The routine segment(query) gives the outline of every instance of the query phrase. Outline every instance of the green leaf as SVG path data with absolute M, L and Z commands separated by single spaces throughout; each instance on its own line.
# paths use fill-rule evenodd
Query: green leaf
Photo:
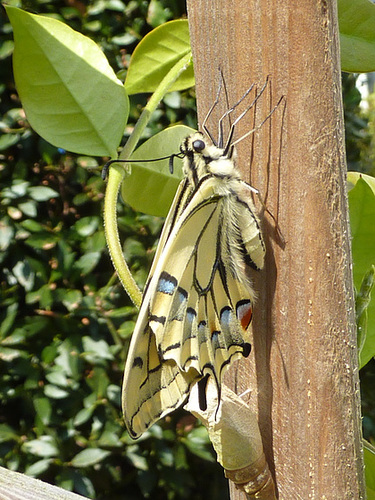
M 44 425 L 49 425 L 52 412 L 52 408 L 50 399 L 46 397 L 34 397 L 33 400 L 34 407 L 36 411 L 36 412 Z
M 65 372 L 60 368 L 62 367 L 53 367 L 52 371 L 46 374 L 46 380 L 51 384 L 65 388 L 68 386 L 68 379 Z
M 166 467 L 173 467 L 174 465 L 174 454 L 172 449 L 164 443 L 160 442 L 156 448 L 156 454 L 158 462 L 162 465 Z
M 85 359 L 94 364 L 101 360 L 113 360 L 113 355 L 110 351 L 109 346 L 105 340 L 99 340 L 97 341 L 91 338 L 92 337 L 84 336 L 82 340 L 84 351 L 82 355 Z
M 62 295 L 62 302 L 67 309 L 71 312 L 78 308 L 80 304 L 82 301 L 82 292 L 79 290 L 64 290 L 64 292 Z
M 72 459 L 71 464 L 75 467 L 87 467 L 98 463 L 104 460 L 111 452 L 98 448 L 90 448 L 84 450 L 80 452 Z
M 74 264 L 74 268 L 79 270 L 82 275 L 86 275 L 92 271 L 95 268 L 99 261 L 101 257 L 101 253 L 99 252 L 88 252 L 80 257 Z
M 0 347 L 0 361 L 10 362 L 17 358 L 22 357 L 22 351 L 5 347 Z
M 84 408 L 78 412 L 75 416 L 73 420 L 73 423 L 75 427 L 87 422 L 91 417 L 96 406 L 94 405 L 88 408 Z
M 18 207 L 23 213 L 24 214 L 29 217 L 36 217 L 37 213 L 37 204 L 33 201 L 28 201 L 23 203 L 19 203 Z
M 157 216 L 165 216 L 168 212 L 178 185 L 182 177 L 182 162 L 178 159 L 174 159 L 174 172 L 172 176 L 169 170 L 169 159 L 158 162 L 142 163 L 131 163 L 131 175 L 125 178 L 122 187 L 122 196 L 125 202 L 129 204 L 134 210 Z M 152 159 L 178 153 L 181 141 L 188 135 L 195 131 L 187 126 L 178 125 L 169 128 L 159 133 L 152 137 L 138 148 L 132 156 L 132 159 Z
M 121 402 L 121 391 L 120 387 L 114 384 L 109 384 L 106 390 L 106 394 L 109 401 L 110 401 L 117 406 L 120 406 Z
M 40 136 L 52 144 L 70 151 L 83 154 L 114 157 L 122 136 L 128 116 L 128 100 L 122 84 L 116 77 L 103 53 L 92 40 L 76 32 L 66 25 L 52 18 L 30 14 L 14 7 L 5 6 L 14 30 L 15 46 L 13 58 L 14 73 L 17 89 L 30 124 Z
M 33 187 L 29 187 L 28 190 L 30 197 L 36 201 L 47 201 L 50 199 L 58 197 L 59 195 L 56 191 L 46 186 L 35 186 Z
M 76 473 L 74 480 L 74 490 L 78 493 L 85 498 L 89 498 L 93 499 L 96 497 L 95 490 L 94 486 L 91 480 L 86 476 L 81 476 L 77 474 Z
M 79 235 L 85 237 L 90 236 L 98 229 L 100 222 L 100 221 L 99 217 L 95 216 L 91 216 L 89 217 L 84 217 L 77 221 L 74 226 L 76 230 Z
M 122 448 L 123 444 L 119 438 L 118 434 L 115 430 L 111 430 L 108 429 L 104 430 L 98 441 L 99 446 L 110 447 L 115 447 Z
M 367 336 L 368 312 L 368 307 L 371 302 L 371 293 L 374 285 L 375 275 L 375 267 L 373 264 L 365 275 L 362 281 L 361 286 L 356 295 L 356 311 L 357 333 L 357 341 L 360 359 L 361 361 L 361 355 L 363 348 L 366 344 Z M 375 356 L 375 344 L 372 348 Z M 370 346 L 366 346 L 367 348 L 371 350 Z M 360 363 L 360 369 L 362 366 Z
M 147 92 L 154 92 L 162 80 L 175 64 L 184 57 L 191 53 L 188 24 L 188 20 L 176 20 L 164 24 L 156 28 L 143 38 L 134 51 L 131 59 L 125 83 L 125 87 L 129 95 L 131 94 Z M 192 63 L 187 68 L 170 88 L 168 91 L 181 90 L 194 86 L 194 76 Z
M 18 309 L 18 303 L 15 302 L 7 307 L 6 310 L 3 321 L 1 321 L 0 326 L 0 336 L 1 338 L 5 337 L 5 336 L 13 325 L 15 319 L 17 315 Z
M 15 199 L 22 197 L 25 195 L 29 186 L 29 182 L 25 181 L 21 181 L 20 179 L 16 179 L 11 187 L 6 187 L 8 188 L 3 189 L 1 193 L 4 198 Z
M 365 474 L 367 494 L 367 500 L 375 500 L 375 447 L 371 445 L 371 444 L 364 440 L 364 452 L 365 470 Z
M 17 329 L 13 332 L 13 336 L 19 332 L 26 336 L 30 339 L 31 337 L 36 336 L 42 334 L 43 330 L 49 327 L 49 319 L 43 316 L 25 316 L 24 321 L 22 328 Z
M 27 260 L 22 261 L 18 261 L 12 270 L 14 275 L 17 279 L 18 283 L 25 288 L 26 291 L 29 291 L 33 289 L 35 275 L 30 266 Z
M 45 249 L 45 250 L 53 248 L 60 237 L 59 235 L 50 233 L 46 231 L 42 232 L 36 233 L 28 237 L 25 241 L 26 244 L 34 248 L 41 249 Z
M 32 454 L 36 456 L 45 457 L 51 457 L 59 455 L 59 451 L 54 440 L 51 436 L 42 436 L 38 439 L 32 440 L 24 443 L 22 447 L 25 451 Z
M 95 397 L 95 402 L 97 399 L 101 399 L 106 395 L 106 391 L 109 383 L 109 380 L 105 369 L 100 366 L 95 366 L 90 373 L 90 377 L 87 377 L 87 384 L 93 391 L 91 395 Z M 96 364 L 103 364 L 103 362 L 98 358 L 93 362 Z
M 147 17 L 147 21 L 151 26 L 156 27 L 166 22 L 174 16 L 171 11 L 162 1 L 158 0 L 150 0 L 148 10 Z
M 111 318 L 130 318 L 134 317 L 136 310 L 134 307 L 130 306 L 126 306 L 122 307 L 119 307 L 110 311 L 109 310 L 105 315 Z
M 132 464 L 136 469 L 144 470 L 145 471 L 149 469 L 149 466 L 146 459 L 143 455 L 141 450 L 138 445 L 134 445 L 132 446 L 128 446 L 125 451 L 126 456 Z
M 7 221 L 3 219 L 0 223 L 0 251 L 6 251 L 9 246 L 13 238 L 14 234 L 14 228 L 7 224 Z
M 206 428 L 204 426 L 195 428 L 188 434 L 188 438 L 182 438 L 181 442 L 183 442 L 190 452 L 201 458 L 210 462 L 214 462 L 215 460 L 213 456 L 212 450 Z
M 180 443 L 176 442 L 175 453 L 175 465 L 176 469 L 189 469 L 189 466 L 187 458 L 186 451 L 185 447 Z
M 55 343 L 54 345 L 50 345 L 45 347 L 42 352 L 42 356 L 41 358 L 44 363 L 49 364 L 53 362 L 57 355 L 57 347 Z
M 35 477 L 40 476 L 40 475 L 48 470 L 52 462 L 52 459 L 47 458 L 49 459 L 43 459 L 36 462 L 25 468 L 25 474 L 28 476 Z
M 27 219 L 21 222 L 22 229 L 23 228 L 30 232 L 39 232 L 43 231 L 43 225 L 35 220 L 31 219 Z
M 341 66 L 341 70 L 349 72 L 369 72 L 375 70 L 375 5 L 368 0 L 338 0 L 338 13 L 340 34 Z
M 135 322 L 133 321 L 126 321 L 122 323 L 118 329 L 118 334 L 122 337 L 120 338 L 125 339 L 130 338 L 134 330 Z
M 62 389 L 54 385 L 50 384 L 46 384 L 44 388 L 44 392 L 47 397 L 53 399 L 63 399 L 68 397 L 69 396 L 69 392 Z
M 359 290 L 364 276 L 371 266 L 375 264 L 375 179 L 366 175 L 353 172 L 348 172 L 348 184 L 354 186 L 349 192 L 350 221 L 352 236 L 353 272 L 354 284 L 357 290 Z M 364 366 L 375 354 L 375 301 L 373 297 L 368 306 L 367 311 L 367 329 L 366 340 L 361 351 L 360 366 Z
M 58 349 L 59 355 L 55 359 L 55 363 L 63 372 L 67 374 L 68 377 L 72 377 L 74 379 L 81 379 L 81 365 L 82 363 L 73 338 L 67 338 L 59 345 Z
M 4 151 L 8 149 L 19 142 L 20 138 L 19 134 L 3 134 L 0 138 L 0 151 Z
M 18 437 L 14 430 L 9 426 L 5 424 L 0 424 L 0 443 L 4 443 L 3 442 L 15 440 L 16 442 L 18 439 Z

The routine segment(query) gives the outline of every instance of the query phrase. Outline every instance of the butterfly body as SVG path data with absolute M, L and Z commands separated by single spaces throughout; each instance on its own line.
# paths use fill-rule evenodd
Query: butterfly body
M 123 393 L 123 407 L 126 424 L 131 436 L 136 438 L 157 420 L 185 403 L 193 384 L 201 382 L 204 393 L 204 380 L 211 375 L 215 380 L 220 395 L 222 371 L 233 360 L 251 351 L 247 339 L 247 330 L 251 320 L 253 302 L 255 297 L 249 274 L 250 269 L 262 269 L 265 251 L 258 220 L 251 199 L 253 189 L 242 180 L 232 158 L 202 134 L 198 132 L 186 138 L 180 147 L 184 159 L 183 170 L 185 177 L 181 182 L 166 220 L 147 283 L 139 315 L 131 343 L 125 369 Z

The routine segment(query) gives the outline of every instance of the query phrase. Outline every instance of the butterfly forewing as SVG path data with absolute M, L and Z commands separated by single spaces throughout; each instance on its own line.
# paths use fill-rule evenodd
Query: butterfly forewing
M 153 423 L 185 402 L 193 384 L 207 376 L 214 377 L 220 396 L 222 370 L 235 358 L 250 353 L 246 332 L 251 319 L 254 296 L 249 276 L 249 269 L 263 267 L 264 248 L 257 219 L 254 214 L 249 188 L 240 178 L 230 159 L 220 157 L 221 150 L 211 145 L 202 151 L 203 136 L 197 132 L 183 143 L 185 155 L 185 178 L 181 183 L 166 221 L 150 274 L 140 312 L 130 346 L 124 377 L 123 404 L 126 425 L 132 437 L 137 437 Z M 194 150 L 194 143 L 199 147 L 199 152 Z

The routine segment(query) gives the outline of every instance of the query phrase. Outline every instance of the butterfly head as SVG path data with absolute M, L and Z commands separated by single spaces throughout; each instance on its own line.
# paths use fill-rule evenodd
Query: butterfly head
M 213 175 L 222 178 L 232 177 L 233 175 L 238 176 L 232 159 L 225 155 L 224 150 L 214 145 L 210 139 L 201 132 L 197 132 L 185 138 L 180 147 L 180 150 L 185 159 L 183 169 L 184 173 L 195 185 L 204 177 L 208 175 Z

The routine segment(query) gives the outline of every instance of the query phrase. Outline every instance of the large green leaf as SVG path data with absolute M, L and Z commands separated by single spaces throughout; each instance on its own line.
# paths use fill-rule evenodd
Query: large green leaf
M 53 145 L 81 154 L 104 156 L 116 156 L 116 151 L 122 137 L 128 114 L 128 100 L 122 84 L 116 77 L 103 53 L 92 40 L 76 32 L 66 25 L 52 18 L 31 14 L 13 7 L 5 6 L 13 27 L 15 43 L 13 62 L 16 85 L 29 122 L 38 134 Z
M 191 53 L 188 24 L 188 20 L 176 20 L 164 24 L 155 29 L 143 38 L 136 48 L 132 56 L 129 67 L 125 84 L 126 89 L 129 94 L 148 92 L 154 92 L 157 88 L 162 80 L 175 64 L 184 57 Z M 194 86 L 194 80 L 193 67 L 191 63 L 187 68 L 170 88 L 169 91 L 181 90 Z
M 338 11 L 340 35 L 341 53 L 341 70 L 351 72 L 369 72 L 375 70 L 375 5 L 367 0 L 338 0 Z
M 375 262 L 375 178 L 356 172 L 349 172 L 348 177 L 349 185 L 354 186 L 349 192 L 350 219 L 352 235 L 353 275 L 355 287 L 359 290 L 364 276 Z M 373 296 L 367 310 L 368 315 L 366 340 L 361 351 L 360 367 L 364 366 L 375 354 L 375 301 Z
M 167 213 L 171 204 L 178 185 L 182 177 L 181 159 L 174 159 L 174 171 L 172 176 L 169 170 L 169 160 L 157 162 L 143 163 L 131 163 L 131 175 L 125 178 L 122 187 L 122 195 L 124 200 L 136 210 L 152 215 L 165 216 Z M 169 155 L 179 152 L 179 146 L 181 142 L 186 136 L 195 131 L 187 126 L 177 125 L 161 132 L 152 137 L 137 149 L 132 156 L 132 159 L 152 159 Z

